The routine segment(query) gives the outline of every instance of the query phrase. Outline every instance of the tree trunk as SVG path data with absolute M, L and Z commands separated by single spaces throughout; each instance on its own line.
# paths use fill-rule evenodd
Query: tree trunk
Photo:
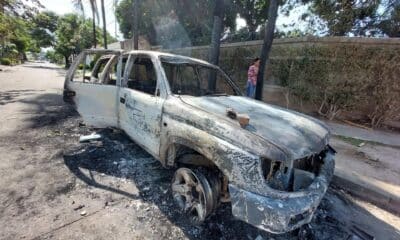
M 247 40 L 252 41 L 256 39 L 256 34 L 257 26 L 253 25 L 254 24 L 249 24 L 248 27 L 249 31 L 249 35 Z
M 134 45 L 134 50 L 138 50 L 139 44 L 139 7 L 139 2 L 138 0 L 134 0 L 133 4 L 133 15 L 134 13 L 133 20 L 133 30 L 132 30 Z
M 69 60 L 69 56 L 64 55 L 65 61 L 65 67 L 67 70 L 70 66 Z
M 101 0 L 102 15 L 103 23 L 103 34 L 104 48 L 107 49 L 107 39 L 106 22 L 105 11 L 104 4 L 104 0 Z
M 224 9 L 224 4 L 223 0 L 217 0 L 215 5 L 214 12 L 214 18 L 212 34 L 210 49 L 209 58 L 209 62 L 215 65 L 218 65 L 220 52 L 220 41 L 223 24 L 222 19 L 223 19 Z M 209 76 L 208 83 L 208 88 L 211 90 L 215 90 L 216 84 L 216 72 L 214 71 L 213 70 Z
M 258 100 L 262 100 L 263 96 L 263 91 L 265 67 L 269 59 L 269 56 L 273 40 L 276 21 L 277 17 L 278 5 L 277 0 L 270 0 L 270 3 L 268 11 L 268 19 L 265 28 L 264 40 L 260 57 L 260 63 L 259 70 L 257 78 L 256 91 L 255 98 Z
M 95 13 L 93 9 L 92 10 L 92 16 L 93 20 L 92 20 L 93 36 L 93 45 L 95 49 L 97 46 L 96 31 L 95 17 Z

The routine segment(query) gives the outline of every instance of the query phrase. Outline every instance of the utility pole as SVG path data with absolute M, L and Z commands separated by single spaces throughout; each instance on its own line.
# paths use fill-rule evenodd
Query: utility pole
M 139 44 L 139 0 L 134 0 L 133 11 L 133 32 L 134 50 L 138 50 Z
M 106 24 L 105 9 L 104 4 L 104 0 L 101 0 L 102 15 L 103 23 L 103 36 L 104 44 L 104 48 L 107 49 L 107 37 Z
M 274 36 L 274 33 L 277 16 L 278 8 L 278 4 L 277 0 L 270 0 L 270 3 L 268 11 L 268 19 L 265 28 L 264 40 L 261 53 L 259 71 L 257 77 L 256 91 L 255 95 L 255 99 L 260 100 L 262 100 L 263 96 L 262 97 L 263 91 L 265 67 L 266 64 L 269 59 L 269 56 Z

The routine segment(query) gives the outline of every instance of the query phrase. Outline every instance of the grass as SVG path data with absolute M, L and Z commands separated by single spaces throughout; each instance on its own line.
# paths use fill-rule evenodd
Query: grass
M 343 141 L 355 146 L 359 147 L 362 143 L 366 144 L 367 143 L 375 145 L 384 145 L 384 144 L 377 142 L 364 140 L 356 138 L 350 137 L 339 135 L 332 135 L 335 137 Z

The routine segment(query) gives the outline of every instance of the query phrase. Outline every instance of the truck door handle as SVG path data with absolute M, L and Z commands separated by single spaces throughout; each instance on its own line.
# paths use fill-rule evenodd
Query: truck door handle
M 63 93 L 64 97 L 72 97 L 76 95 L 75 91 L 68 90 L 64 90 Z
M 125 98 L 121 97 L 120 98 L 120 103 L 125 104 L 125 100 L 126 102 Z

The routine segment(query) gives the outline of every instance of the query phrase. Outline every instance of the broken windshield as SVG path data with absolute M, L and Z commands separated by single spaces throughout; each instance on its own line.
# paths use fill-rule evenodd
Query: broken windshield
M 194 62 L 174 62 L 161 60 L 170 88 L 173 94 L 197 96 L 213 96 L 236 95 L 240 95 L 226 75 L 220 69 L 209 66 L 198 64 Z

